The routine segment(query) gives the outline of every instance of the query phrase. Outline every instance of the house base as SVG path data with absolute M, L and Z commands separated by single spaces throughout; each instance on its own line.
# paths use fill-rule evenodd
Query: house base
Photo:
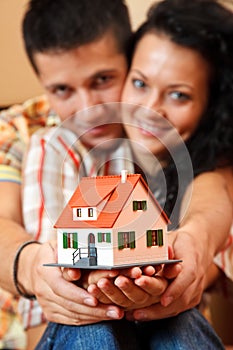
M 169 260 L 163 260 L 151 262 L 147 262 L 138 264 L 139 263 L 129 264 L 124 264 L 111 266 L 107 265 L 85 265 L 79 264 L 81 265 L 75 264 L 76 265 L 71 264 L 67 264 L 51 263 L 43 264 L 43 266 L 48 266 L 70 268 L 89 269 L 106 270 L 121 269 L 128 268 L 136 266 L 142 267 L 140 266 L 149 266 L 165 264 L 173 264 L 178 263 L 183 261 L 181 260 L 171 259 Z

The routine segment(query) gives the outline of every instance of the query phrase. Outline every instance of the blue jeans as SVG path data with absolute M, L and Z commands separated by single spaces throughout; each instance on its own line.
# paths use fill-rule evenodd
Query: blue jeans
M 49 324 L 40 342 L 35 350 L 92 350 L 96 349 L 101 350 L 178 350 L 224 350 L 223 344 L 205 318 L 199 313 L 197 309 L 192 309 L 177 316 L 166 319 L 140 323 L 131 322 L 124 320 L 112 321 L 108 321 L 86 326 L 70 326 L 53 323 Z

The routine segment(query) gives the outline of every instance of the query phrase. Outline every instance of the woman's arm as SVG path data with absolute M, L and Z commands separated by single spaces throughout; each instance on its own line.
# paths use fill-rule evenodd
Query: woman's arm
M 163 276 L 172 281 L 162 296 L 161 303 L 157 303 L 147 308 L 140 309 L 128 315 L 129 318 L 134 317 L 139 320 L 146 319 L 157 319 L 172 316 L 197 305 L 200 301 L 203 291 L 206 287 L 208 272 L 216 253 L 223 247 L 228 235 L 232 220 L 232 205 L 228 190 L 227 183 L 224 176 L 216 172 L 202 174 L 193 180 L 191 197 L 188 189 L 182 204 L 181 214 L 182 220 L 179 229 L 170 234 L 170 243 L 173 247 L 175 259 L 182 259 L 181 272 L 176 269 L 181 266 L 173 265 L 168 265 L 164 267 Z M 100 283 L 98 283 L 99 289 L 108 297 L 113 301 L 114 290 L 116 286 L 127 289 L 131 282 L 124 278 L 124 284 L 118 283 L 120 276 L 114 280 L 114 286 L 103 284 L 102 289 Z M 135 278 L 135 284 L 141 288 L 145 288 L 145 292 L 153 295 L 153 277 L 147 279 L 147 285 L 146 289 L 140 282 L 144 277 Z M 131 288 L 127 296 L 131 300 L 137 301 L 137 288 Z M 143 319 L 138 313 L 143 310 Z M 211 275 L 209 281 L 213 280 Z M 138 308 L 135 304 L 133 308 Z
M 214 256 L 223 246 L 228 236 L 232 221 L 232 202 L 230 197 L 226 179 L 221 173 L 216 172 L 201 174 L 194 180 L 191 198 L 189 204 L 185 195 L 182 205 L 182 210 L 181 214 L 183 218 L 180 225 L 180 228 L 171 234 L 171 241 L 174 251 L 174 258 L 178 259 L 182 259 L 182 270 L 170 284 L 161 298 L 161 304 L 156 304 L 148 308 L 143 309 L 143 317 L 138 309 L 128 316 L 140 320 L 145 320 L 158 319 L 172 316 L 197 305 L 200 301 L 203 291 L 206 286 L 206 275 L 213 261 Z M 165 266 L 164 271 L 164 276 L 170 278 L 173 273 L 173 266 Z

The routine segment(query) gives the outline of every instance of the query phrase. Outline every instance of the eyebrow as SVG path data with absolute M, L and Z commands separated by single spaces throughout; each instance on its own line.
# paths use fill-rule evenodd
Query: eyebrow
M 181 83 L 173 84 L 170 85 L 171 88 L 184 87 L 188 88 L 189 89 L 193 90 L 193 87 L 192 86 L 182 82 Z
M 149 79 L 142 73 L 142 72 L 137 69 L 132 69 L 131 72 L 134 72 L 138 74 L 145 80 Z
M 95 72 L 87 78 L 88 80 L 95 79 L 104 74 L 114 74 L 118 71 L 115 69 L 110 69 L 106 70 L 102 70 Z M 52 85 L 47 85 L 46 84 L 45 89 L 52 89 L 57 88 L 62 86 L 67 87 L 65 86 L 69 87 L 70 85 L 64 82 L 59 82 L 55 83 L 50 84 Z
M 109 69 L 107 70 L 102 70 L 95 72 L 92 76 L 91 74 L 90 78 L 94 78 L 99 76 L 100 75 L 105 74 L 114 73 L 118 70 L 114 69 Z
M 54 83 L 47 85 L 44 86 L 46 90 L 47 89 L 54 89 L 60 87 L 65 87 L 69 86 L 69 85 L 65 83 L 61 83 L 57 82 L 59 83 Z

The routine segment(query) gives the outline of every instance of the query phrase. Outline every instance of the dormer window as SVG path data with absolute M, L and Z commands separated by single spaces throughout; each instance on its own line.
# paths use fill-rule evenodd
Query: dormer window
M 93 208 L 88 208 L 88 217 L 93 217 Z
M 77 208 L 73 208 L 73 220 L 76 221 L 97 220 L 97 208 L 95 207 L 83 207 L 79 208 L 75 207 Z

